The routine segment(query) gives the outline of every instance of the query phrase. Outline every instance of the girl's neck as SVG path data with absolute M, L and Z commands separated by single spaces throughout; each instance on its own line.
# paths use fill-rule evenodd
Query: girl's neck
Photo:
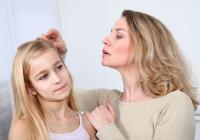
M 44 114 L 46 120 L 51 119 L 60 120 L 68 118 L 72 118 L 70 117 L 74 116 L 75 112 L 76 111 L 74 111 L 68 106 L 67 101 L 68 100 L 63 100 L 65 101 L 53 102 L 46 102 L 40 103 Z
M 78 128 L 79 124 L 79 116 L 76 111 L 73 110 L 68 106 L 67 101 L 61 101 L 57 102 L 49 102 L 42 105 L 43 113 L 44 111 L 45 122 L 49 132 L 58 133 L 62 133 L 71 132 L 77 128 Z

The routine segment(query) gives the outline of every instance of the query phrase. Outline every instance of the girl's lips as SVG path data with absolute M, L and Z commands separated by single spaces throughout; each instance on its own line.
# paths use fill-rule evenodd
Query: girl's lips
M 65 88 L 66 84 L 63 85 L 54 90 L 54 92 L 56 92 Z

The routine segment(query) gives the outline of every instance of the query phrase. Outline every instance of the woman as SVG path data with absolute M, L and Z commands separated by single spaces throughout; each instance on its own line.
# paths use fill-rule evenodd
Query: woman
M 102 59 L 102 64 L 115 69 L 119 71 L 122 77 L 124 87 L 124 91 L 100 89 L 88 91 L 82 96 L 84 94 L 77 94 L 76 99 L 77 98 L 80 110 L 88 110 L 93 112 L 86 114 L 90 121 L 97 130 L 97 137 L 101 140 L 157 140 L 190 140 L 194 139 L 195 133 L 194 109 L 196 109 L 198 103 L 195 97 L 195 88 L 192 86 L 185 62 L 175 41 L 169 30 L 157 19 L 144 13 L 129 10 L 125 10 L 122 14 L 121 18 L 117 21 L 111 31 L 111 34 L 102 41 L 104 45 Z M 52 38 L 56 43 L 55 39 L 62 38 L 56 30 L 51 30 L 42 37 L 45 39 L 51 39 L 50 36 L 55 35 L 58 37 Z M 59 48 L 64 48 L 64 44 L 63 46 Z
M 12 78 L 13 89 L 14 107 L 13 123 L 12 124 L 9 135 L 9 140 L 60 140 L 65 139 L 88 140 L 95 140 L 95 132 L 92 126 L 86 117 L 81 115 L 77 112 L 72 93 L 72 80 L 67 68 L 61 58 L 55 47 L 50 42 L 39 39 L 27 42 L 23 44 L 19 47 L 13 63 Z

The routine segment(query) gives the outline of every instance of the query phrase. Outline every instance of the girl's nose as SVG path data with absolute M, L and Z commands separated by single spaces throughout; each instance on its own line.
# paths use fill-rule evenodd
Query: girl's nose
M 61 79 L 60 79 L 59 75 L 58 75 L 55 73 L 53 73 L 52 76 L 52 83 L 55 84 L 60 83 Z

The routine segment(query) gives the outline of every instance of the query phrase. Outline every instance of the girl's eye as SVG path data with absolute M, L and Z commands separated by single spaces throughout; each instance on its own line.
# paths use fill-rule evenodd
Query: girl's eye
M 58 65 L 56 68 L 56 70 L 61 70 L 63 67 L 63 65 Z
M 46 74 L 42 75 L 39 79 L 40 80 L 46 80 L 48 78 L 48 74 Z

